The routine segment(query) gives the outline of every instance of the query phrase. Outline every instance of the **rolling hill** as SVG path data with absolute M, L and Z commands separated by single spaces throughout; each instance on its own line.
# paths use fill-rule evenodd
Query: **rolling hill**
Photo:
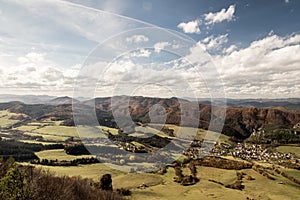
M 226 112 L 226 118 L 222 133 L 229 136 L 234 136 L 241 139 L 247 138 L 252 133 L 253 129 L 257 129 L 265 125 L 269 125 L 274 124 L 286 127 L 291 127 L 295 124 L 300 121 L 300 110 L 289 110 L 278 107 L 271 108 L 241 107 L 234 107 L 228 106 Z M 190 109 L 185 113 L 186 121 L 184 125 L 187 126 L 194 124 L 195 120 L 199 123 L 199 127 L 202 128 L 207 129 L 212 116 L 211 115 L 211 105 L 207 104 L 197 104 L 194 102 L 173 98 L 155 98 L 135 96 L 136 97 L 130 97 L 129 110 L 131 118 L 136 122 L 148 123 L 150 122 L 149 109 L 155 105 L 158 105 L 164 108 L 166 112 L 166 123 L 179 125 L 181 121 L 181 115 L 180 104 L 184 104 L 184 106 L 188 106 Z M 0 103 L 0 109 L 4 110 L 7 109 L 12 112 L 17 113 L 23 113 L 29 116 L 33 119 L 51 118 L 55 120 L 65 120 L 66 124 L 71 126 L 75 124 L 73 122 L 72 104 L 71 106 L 72 99 L 68 97 L 62 97 L 52 100 L 53 105 L 41 104 L 25 104 L 20 102 Z M 82 102 L 75 101 L 76 106 L 89 107 L 95 105 L 97 118 L 100 124 L 112 127 L 117 127 L 117 125 L 112 114 L 112 106 L 110 97 L 98 98 Z M 115 113 L 117 111 L 121 116 L 129 106 L 116 103 L 113 108 Z M 127 98 L 123 95 L 118 97 L 114 97 L 114 102 L 123 102 Z M 196 110 L 194 109 L 199 109 L 200 115 L 200 120 L 197 119 Z

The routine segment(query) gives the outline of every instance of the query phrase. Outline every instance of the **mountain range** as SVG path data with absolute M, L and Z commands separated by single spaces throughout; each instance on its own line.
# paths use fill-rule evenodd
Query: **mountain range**
M 291 105 L 299 105 L 298 99 L 282 99 L 269 101 L 263 100 L 239 100 L 231 101 L 241 104 L 252 103 L 249 105 L 260 104 L 268 104 L 268 107 L 261 108 L 252 106 L 244 107 L 227 106 L 226 111 L 226 118 L 222 133 L 229 136 L 233 136 L 237 138 L 244 139 L 251 135 L 252 131 L 266 125 L 277 125 L 290 128 L 300 121 L 300 109 L 295 109 L 291 110 Z M 99 124 L 112 127 L 118 127 L 115 121 L 113 114 L 112 97 L 98 98 L 84 101 L 80 101 L 67 97 L 58 97 L 47 101 L 46 103 L 34 104 L 27 104 L 17 101 L 6 103 L 0 103 L 0 109 L 6 109 L 15 113 L 23 113 L 27 115 L 32 119 L 39 120 L 46 118 L 50 118 L 53 120 L 64 120 L 64 125 L 74 126 L 72 107 L 72 101 L 76 106 L 95 107 Z M 135 122 L 150 123 L 149 111 L 153 106 L 158 105 L 164 108 L 166 115 L 166 123 L 180 125 L 182 114 L 180 108 L 180 103 L 190 108 L 185 113 L 186 122 L 185 126 L 193 125 L 196 120 L 200 128 L 207 129 L 212 118 L 217 116 L 211 116 L 211 106 L 209 102 L 202 103 L 198 103 L 191 101 L 174 98 L 157 98 L 136 96 L 130 97 L 129 106 L 119 105 L 114 105 L 114 109 L 121 111 L 129 109 L 130 116 Z M 124 96 L 114 97 L 114 102 L 121 102 L 129 97 Z M 195 109 L 199 109 L 200 119 L 196 113 Z M 289 104 L 289 109 L 284 106 Z M 271 103 L 276 107 L 270 107 Z M 90 121 L 87 117 L 86 121 Z

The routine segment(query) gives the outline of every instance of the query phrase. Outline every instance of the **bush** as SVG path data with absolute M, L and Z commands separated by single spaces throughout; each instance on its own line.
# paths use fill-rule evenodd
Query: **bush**
M 13 167 L 9 169 L 5 175 L 5 176 L 0 179 L 0 195 L 1 199 L 12 200 L 26 200 L 31 198 L 31 192 L 28 187 L 27 181 L 24 174 L 20 172 L 20 171 L 15 164 Z
M 93 181 L 89 179 L 83 179 L 79 177 L 66 177 L 68 176 L 58 177 L 48 171 L 44 171 L 41 169 L 36 169 L 31 166 L 22 166 L 14 164 L 11 158 L 7 161 L 0 160 L 0 199 L 11 200 L 83 200 L 120 200 L 125 199 L 119 194 L 112 191 L 104 191 L 96 188 Z

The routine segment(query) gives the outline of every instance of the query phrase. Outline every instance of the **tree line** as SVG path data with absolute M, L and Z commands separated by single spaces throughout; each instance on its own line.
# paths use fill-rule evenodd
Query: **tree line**
M 25 143 L 13 140 L 1 140 L 0 143 L 0 156 L 4 157 L 6 159 L 10 157 L 12 157 L 17 161 L 21 162 L 28 161 L 35 159 L 39 159 L 38 158 L 35 154 L 35 152 L 52 149 L 63 149 L 65 145 L 61 144 L 52 144 L 48 145 L 29 143 Z
M 57 159 L 53 160 L 43 159 L 39 159 L 31 160 L 30 163 L 33 164 L 37 164 L 51 166 L 78 166 L 79 164 L 83 165 L 88 164 L 92 164 L 99 163 L 101 162 L 97 159 L 93 157 L 89 157 L 91 158 L 80 158 L 68 161 L 66 160 L 58 161 Z

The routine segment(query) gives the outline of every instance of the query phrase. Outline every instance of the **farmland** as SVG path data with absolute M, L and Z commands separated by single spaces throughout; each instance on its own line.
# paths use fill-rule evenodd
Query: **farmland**
M 51 166 L 19 162 L 24 165 L 30 165 L 47 170 L 56 174 L 56 176 L 80 176 L 98 181 L 101 176 L 108 173 L 112 175 L 114 188 L 126 188 L 131 190 L 133 199 L 176 199 L 180 198 L 193 199 L 244 199 L 248 198 L 259 199 L 296 199 L 300 186 L 289 179 L 269 169 L 273 164 L 263 162 L 263 161 L 253 163 L 265 167 L 264 171 L 274 178 L 272 180 L 252 169 L 244 169 L 240 170 L 228 169 L 222 169 L 211 167 L 201 166 L 197 166 L 197 177 L 201 180 L 197 183 L 189 186 L 183 186 L 173 181 L 176 174 L 173 167 L 166 167 L 166 173 L 161 174 L 153 173 L 129 173 L 124 171 L 129 171 L 137 166 L 147 166 L 150 164 L 146 162 L 136 163 L 132 161 L 126 165 L 106 164 L 99 163 L 74 166 Z M 11 133 L 17 134 L 20 142 L 32 144 L 49 145 L 58 144 L 71 145 L 78 143 L 80 138 L 89 141 L 97 141 L 89 144 L 95 146 L 110 146 L 99 142 L 97 139 L 106 138 L 109 133 L 115 136 L 119 136 L 119 130 L 115 128 L 100 126 L 96 127 L 82 126 L 74 127 L 61 125 L 62 121 L 52 121 L 49 119 L 28 122 L 15 127 L 11 125 L 21 121 L 13 117 L 17 114 L 6 111 L 1 111 L 0 116 L 1 127 L 11 126 Z M 76 159 L 93 157 L 93 155 L 68 155 L 64 149 L 47 149 L 34 153 L 40 159 L 66 161 L 71 161 Z M 192 134 L 196 133 L 195 137 L 198 141 L 203 140 L 207 134 L 206 130 L 187 127 L 180 127 L 176 125 L 166 124 L 164 126 L 173 131 L 174 136 L 180 138 L 189 140 Z M 131 136 L 139 137 L 157 135 L 163 138 L 172 139 L 173 135 L 154 128 L 161 125 L 157 124 L 153 125 L 149 124 L 149 126 L 138 126 L 135 131 Z M 237 171 L 254 178 L 251 180 L 243 179 L 242 183 L 245 188 L 242 190 L 237 190 L 224 187 L 225 185 L 232 184 L 236 179 Z M 277 147 L 276 151 L 284 153 L 293 153 L 299 156 L 299 147 L 294 145 Z M 280 166 L 276 166 L 279 170 L 296 179 L 300 179 L 299 171 L 295 169 L 287 169 Z M 218 140 L 219 144 L 232 145 L 229 137 L 221 134 Z M 242 158 L 226 155 L 222 157 L 226 160 L 242 162 Z M 146 148 L 144 144 L 133 140 L 129 145 Z M 3 129 L 2 136 L 6 136 L 9 138 L 14 138 L 7 129 Z M 183 174 L 189 174 L 190 169 L 186 166 L 182 168 Z M 181 156 L 179 160 L 182 162 L 186 159 L 186 156 Z M 101 134 L 101 128 L 104 134 Z

